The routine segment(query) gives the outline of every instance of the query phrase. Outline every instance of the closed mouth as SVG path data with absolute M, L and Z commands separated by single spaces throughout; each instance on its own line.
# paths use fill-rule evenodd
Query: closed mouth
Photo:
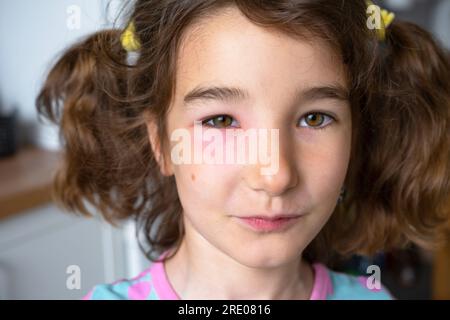
M 297 222 L 302 215 L 279 215 L 270 217 L 266 216 L 261 216 L 255 215 L 257 216 L 249 216 L 237 217 L 239 221 L 245 225 L 255 231 L 262 232 L 273 232 L 286 230 L 290 226 Z

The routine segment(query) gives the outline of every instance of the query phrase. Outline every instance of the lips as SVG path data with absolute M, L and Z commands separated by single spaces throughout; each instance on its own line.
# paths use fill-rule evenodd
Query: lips
M 292 218 L 296 218 L 301 216 L 302 215 L 294 214 L 282 214 L 280 215 L 261 215 L 243 216 L 238 217 L 240 218 L 249 219 L 253 218 L 256 219 L 260 219 L 272 221 L 275 220 L 287 218 L 286 219 Z
M 288 215 L 277 215 L 273 216 L 263 215 L 258 215 L 237 217 L 241 223 L 255 231 L 262 232 L 270 232 L 281 231 L 285 230 L 290 226 L 297 222 L 302 215 Z

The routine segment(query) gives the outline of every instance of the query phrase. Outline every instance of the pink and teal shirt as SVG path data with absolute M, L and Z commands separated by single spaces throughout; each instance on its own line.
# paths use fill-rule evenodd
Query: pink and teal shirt
M 179 297 L 170 283 L 165 272 L 164 264 L 161 260 L 160 262 L 155 262 L 147 269 L 134 278 L 120 280 L 110 284 L 103 284 L 95 286 L 83 299 L 86 300 L 179 300 Z M 366 284 L 367 282 L 367 277 L 350 275 L 330 270 L 325 265 L 318 263 L 313 264 L 314 274 L 314 282 L 310 300 L 378 300 L 393 299 L 387 289 L 382 286 L 381 289 L 369 289 Z

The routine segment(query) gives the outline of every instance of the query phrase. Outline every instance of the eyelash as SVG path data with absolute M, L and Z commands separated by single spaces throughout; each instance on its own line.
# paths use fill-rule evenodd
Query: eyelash
M 299 119 L 307 118 L 306 117 L 312 114 L 318 115 L 322 115 L 331 119 L 330 123 L 326 125 L 318 127 L 312 127 L 309 126 L 305 127 L 314 130 L 323 130 L 329 127 L 332 123 L 336 121 L 336 119 L 332 116 L 326 113 L 320 112 L 309 112 Z M 214 116 L 213 116 L 203 120 L 201 120 L 202 126 L 204 126 L 212 128 L 219 128 L 215 126 L 206 123 L 219 117 L 229 117 L 235 121 L 235 120 L 232 116 L 225 114 L 219 114 Z M 225 129 L 229 128 L 232 126 L 227 126 L 229 127 L 222 128 Z

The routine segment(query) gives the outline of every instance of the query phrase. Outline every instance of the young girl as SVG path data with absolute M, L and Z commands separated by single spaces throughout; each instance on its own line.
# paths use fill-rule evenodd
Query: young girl
M 90 214 L 83 201 L 87 200 L 111 222 L 133 217 L 146 239 L 148 257 L 155 263 L 135 278 L 93 287 L 85 299 L 391 299 L 391 294 L 377 283 L 377 277 L 356 277 L 333 271 L 326 266 L 331 258 L 356 254 L 372 255 L 413 242 L 425 246 L 435 243 L 448 218 L 450 182 L 450 66 L 448 56 L 423 28 L 393 19 L 393 15 L 361 0 L 293 0 L 271 1 L 229 0 L 163 1 L 143 0 L 134 2 L 127 29 L 100 31 L 67 50 L 50 72 L 36 103 L 40 113 L 60 125 L 64 141 L 65 162 L 55 179 L 55 191 L 59 204 L 70 210 Z M 232 133 L 239 137 L 252 128 L 268 134 L 257 142 L 270 141 L 270 164 L 250 161 L 208 163 L 205 158 L 214 144 L 214 156 L 233 152 L 250 154 L 250 138 L 241 150 L 228 139 Z

